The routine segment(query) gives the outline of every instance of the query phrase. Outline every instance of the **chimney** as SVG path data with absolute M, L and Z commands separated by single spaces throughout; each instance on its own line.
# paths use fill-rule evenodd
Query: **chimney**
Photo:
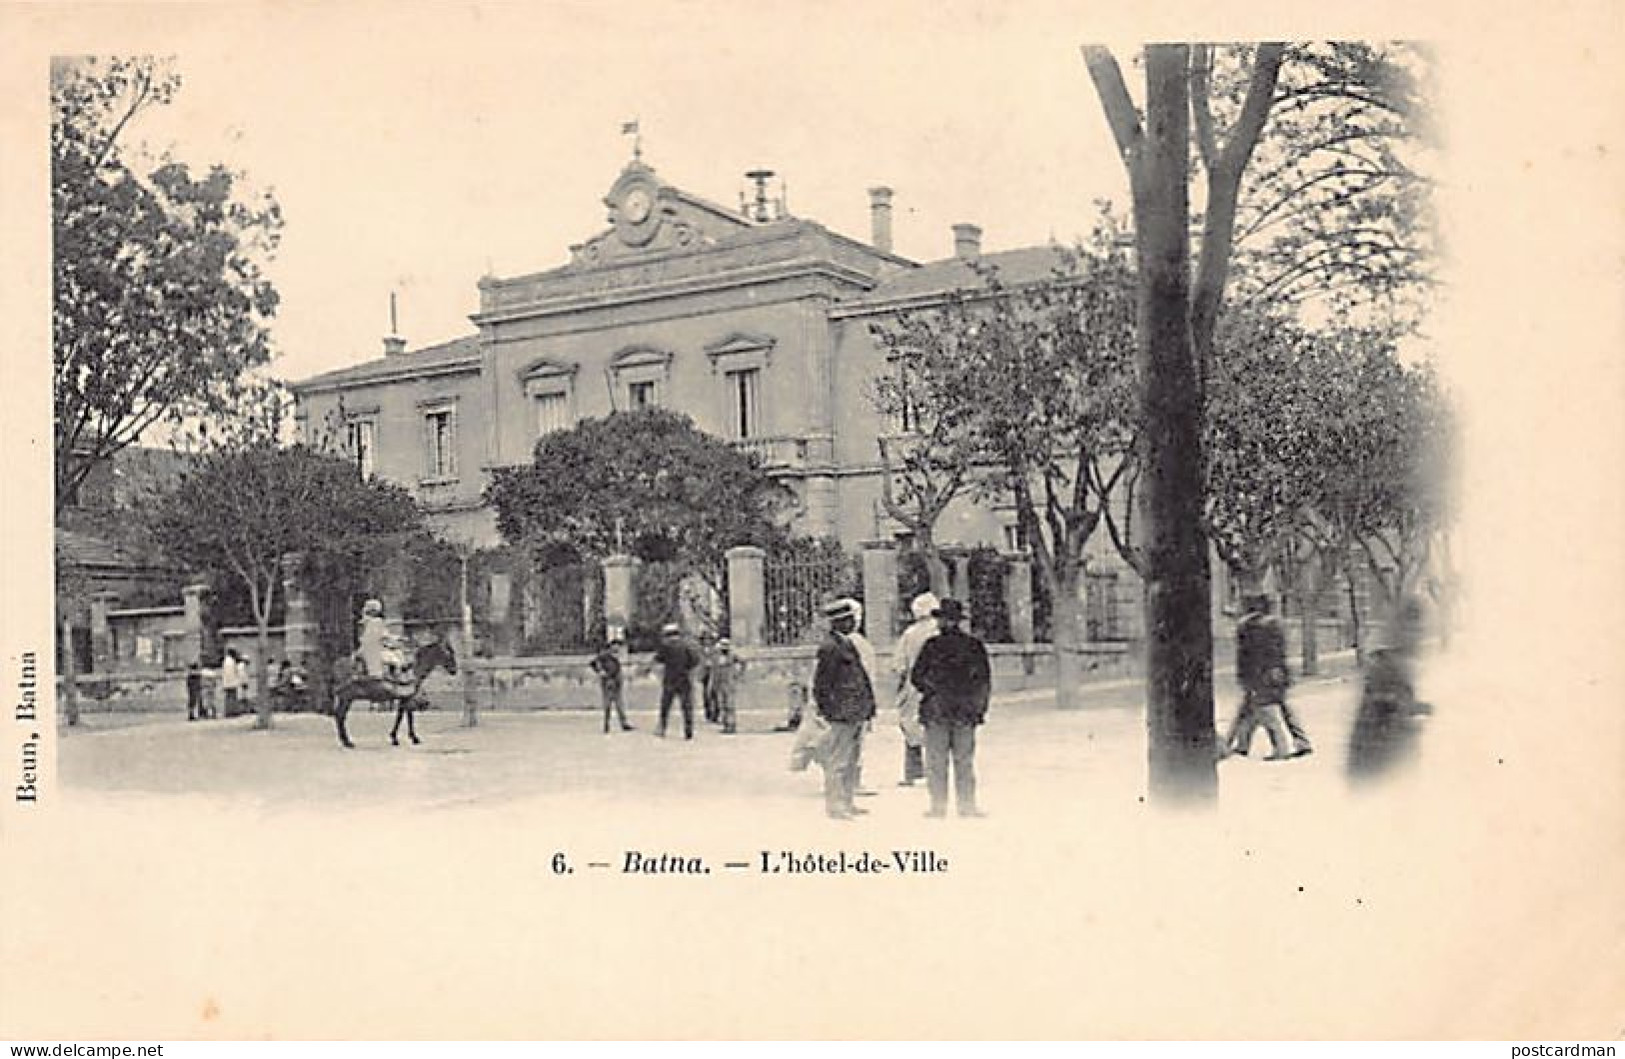
M 872 245 L 882 252 L 891 253 L 893 248 L 892 233 L 891 201 L 893 192 L 890 187 L 881 187 L 869 188 L 872 236 Z
M 390 321 L 391 325 L 390 334 L 383 339 L 384 350 L 386 356 L 398 355 L 404 352 L 406 348 L 406 341 L 398 335 L 397 304 L 396 292 L 390 292 Z
M 974 261 L 980 257 L 982 229 L 977 225 L 969 223 L 960 223 L 952 226 L 954 237 L 954 253 L 959 260 Z

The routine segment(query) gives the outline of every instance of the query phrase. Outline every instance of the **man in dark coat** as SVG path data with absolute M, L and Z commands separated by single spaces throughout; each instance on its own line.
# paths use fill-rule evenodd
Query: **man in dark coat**
M 622 654 L 624 650 L 624 642 L 617 637 L 611 637 L 589 665 L 599 678 L 603 711 L 603 733 L 609 734 L 612 712 L 617 716 L 621 731 L 632 731 L 633 727 L 627 720 L 624 706 Z
M 814 674 L 812 696 L 817 714 L 830 725 L 824 752 L 826 814 L 835 819 L 849 819 L 866 811 L 855 806 L 857 756 L 862 728 L 876 713 L 873 689 L 858 649 L 850 638 L 856 627 L 857 615 L 849 600 L 841 600 L 824 609 L 831 629 L 819 647 Z
M 193 662 L 189 664 L 185 680 L 187 697 L 188 721 L 194 721 L 201 719 L 206 716 L 203 700 L 203 677 L 199 663 Z
M 680 628 L 675 624 L 667 624 L 662 631 L 662 639 L 654 654 L 655 661 L 662 667 L 662 687 L 656 736 L 664 738 L 671 706 L 674 698 L 680 701 L 686 739 L 693 739 L 693 673 L 702 662 L 698 650 L 682 636 Z
M 943 599 L 932 615 L 938 619 L 939 632 L 923 645 L 909 678 L 920 693 L 919 718 L 925 730 L 926 775 L 931 802 L 927 817 L 944 817 L 948 798 L 948 774 L 951 760 L 958 813 L 965 818 L 984 815 L 977 804 L 974 762 L 976 729 L 985 719 L 991 692 L 991 674 L 988 653 L 980 641 L 960 628 L 964 615 L 962 605 L 955 599 Z
M 1245 612 L 1237 626 L 1237 678 L 1244 691 L 1244 698 L 1226 740 L 1225 751 L 1247 756 L 1256 726 L 1263 725 L 1272 743 L 1272 752 L 1267 760 L 1282 760 L 1299 754 L 1288 751 L 1293 742 L 1286 726 L 1283 708 L 1290 680 L 1285 654 L 1285 637 L 1279 622 L 1271 615 L 1268 595 L 1253 593 L 1244 598 Z M 1306 736 L 1299 745 L 1299 753 L 1309 753 Z

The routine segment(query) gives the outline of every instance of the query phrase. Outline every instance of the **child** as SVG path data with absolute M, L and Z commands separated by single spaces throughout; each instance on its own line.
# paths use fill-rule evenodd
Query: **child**
M 711 691 L 715 698 L 717 715 L 722 727 L 722 734 L 736 734 L 736 681 L 744 666 L 744 662 L 732 654 L 730 640 L 723 638 L 716 643 L 714 657 L 710 670 Z
M 401 640 L 389 633 L 383 617 L 383 607 L 378 599 L 369 599 L 364 603 L 360 629 L 358 654 L 368 675 L 377 678 L 389 681 L 404 679 L 401 671 L 405 665 L 405 659 L 400 652 Z

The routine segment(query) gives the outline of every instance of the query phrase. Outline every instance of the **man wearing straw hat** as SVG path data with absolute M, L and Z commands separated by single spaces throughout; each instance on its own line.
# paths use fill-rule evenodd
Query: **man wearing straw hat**
M 813 701 L 819 716 L 830 725 L 824 752 L 826 814 L 832 818 L 846 820 L 867 811 L 854 805 L 858 744 L 863 726 L 875 715 L 875 701 L 872 686 L 861 656 L 850 635 L 856 630 L 856 612 L 851 600 L 837 600 L 823 610 L 831 628 L 819 648 L 813 682 Z

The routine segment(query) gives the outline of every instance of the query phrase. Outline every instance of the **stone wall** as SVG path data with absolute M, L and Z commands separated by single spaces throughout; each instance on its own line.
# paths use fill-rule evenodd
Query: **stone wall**
M 520 710 L 598 708 L 598 683 L 587 656 L 547 656 L 543 657 L 478 659 L 463 663 L 472 670 L 479 709 Z M 796 646 L 738 651 L 737 655 L 745 664 L 736 699 L 740 709 L 787 713 L 796 686 L 809 693 L 817 647 Z M 996 694 L 1045 689 L 1054 685 L 1054 657 L 1048 645 L 989 645 Z M 628 709 L 650 711 L 658 707 L 661 675 L 650 654 L 633 654 L 627 658 L 625 699 Z M 1093 645 L 1085 651 L 1087 679 L 1099 681 L 1127 678 L 1138 669 L 1138 653 L 1124 645 Z M 425 691 L 437 708 L 461 709 L 462 679 L 438 674 L 426 684 Z M 883 709 L 889 707 L 895 680 L 889 651 L 877 654 L 883 671 L 879 698 Z

